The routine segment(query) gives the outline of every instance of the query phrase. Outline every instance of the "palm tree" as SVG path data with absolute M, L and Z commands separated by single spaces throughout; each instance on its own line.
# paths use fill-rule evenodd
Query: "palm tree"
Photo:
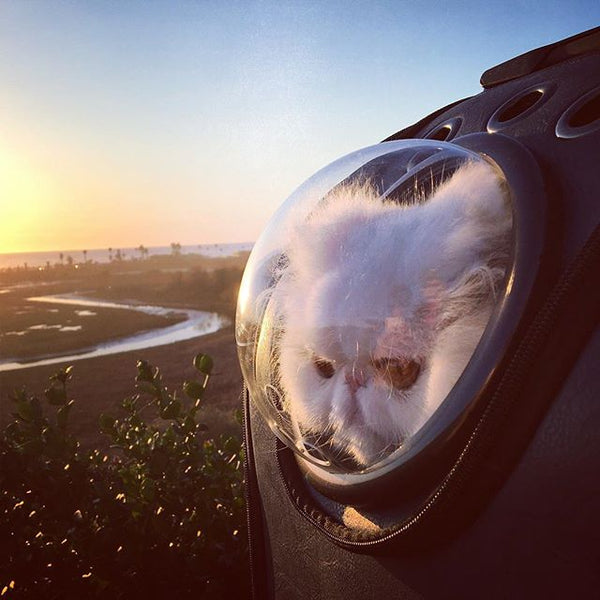
M 109 262 L 111 262 L 113 261 L 113 257 L 112 254 L 113 250 L 112 247 L 110 247 L 108 248 L 109 256 Z
M 172 253 L 175 256 L 179 256 L 181 253 L 181 244 L 179 243 L 172 243 L 170 244 Z
M 84 262 L 84 264 L 87 263 L 87 250 L 83 250 Z
M 59 255 L 59 257 L 61 265 L 65 264 L 64 263 L 64 254 L 61 252 Z

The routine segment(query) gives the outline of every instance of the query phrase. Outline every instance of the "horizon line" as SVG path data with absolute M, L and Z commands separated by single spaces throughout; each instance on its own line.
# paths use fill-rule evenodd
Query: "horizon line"
M 0 256 L 5 256 L 23 254 L 46 254 L 55 253 L 60 254 L 80 252 L 95 252 L 99 251 L 104 252 L 111 250 L 115 252 L 118 250 L 138 250 L 140 245 L 150 250 L 154 248 L 168 248 L 173 244 L 180 244 L 181 248 L 217 246 L 230 245 L 238 245 L 255 244 L 257 241 L 248 240 L 240 242 L 219 242 L 197 243 L 188 243 L 171 242 L 164 244 L 158 244 L 146 246 L 146 244 L 113 246 L 106 246 L 91 248 L 87 248 L 83 247 L 79 248 L 57 249 L 57 248 L 38 250 L 0 251 Z

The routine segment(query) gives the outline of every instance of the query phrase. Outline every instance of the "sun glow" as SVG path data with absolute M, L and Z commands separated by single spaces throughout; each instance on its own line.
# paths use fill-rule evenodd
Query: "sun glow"
M 46 237 L 44 232 L 49 226 L 48 222 L 50 209 L 56 199 L 57 191 L 53 178 L 21 157 L 0 146 L 0 252 L 5 253 L 32 250 Z

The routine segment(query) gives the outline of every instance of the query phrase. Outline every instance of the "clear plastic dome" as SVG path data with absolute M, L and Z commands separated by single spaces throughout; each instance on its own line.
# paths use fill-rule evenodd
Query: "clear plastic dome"
M 475 153 L 452 144 L 424 139 L 381 143 L 352 153 L 319 171 L 294 192 L 276 212 L 252 251 L 241 285 L 236 318 L 236 339 L 242 371 L 252 399 L 275 434 L 313 467 L 328 473 L 370 473 L 391 463 L 408 451 L 419 432 L 434 416 L 468 364 L 486 326 L 502 288 L 510 254 L 512 215 L 504 178 L 497 167 Z

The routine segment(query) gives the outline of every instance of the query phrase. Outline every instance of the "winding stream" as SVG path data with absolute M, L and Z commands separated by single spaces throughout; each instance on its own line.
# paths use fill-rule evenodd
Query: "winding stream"
M 0 360 L 0 371 L 6 371 L 72 361 L 148 348 L 186 340 L 212 333 L 230 324 L 227 318 L 215 313 L 186 309 L 177 309 L 155 306 L 120 303 L 84 298 L 73 295 L 53 295 L 28 298 L 29 302 L 37 302 L 72 305 L 76 306 L 134 310 L 160 316 L 175 312 L 186 315 L 186 320 L 176 324 L 108 341 L 72 354 L 19 360 L 12 359 Z

